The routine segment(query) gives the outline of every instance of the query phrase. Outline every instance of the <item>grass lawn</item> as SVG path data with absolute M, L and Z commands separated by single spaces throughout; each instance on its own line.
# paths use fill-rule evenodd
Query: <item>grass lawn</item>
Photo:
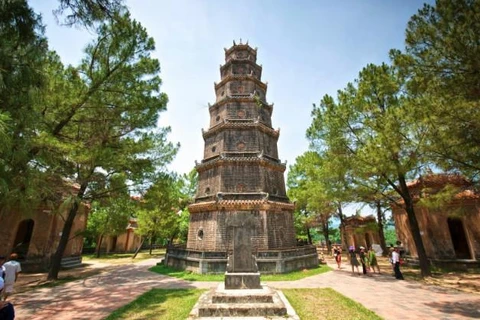
M 282 291 L 287 298 L 294 309 L 302 320 L 331 319 L 345 319 L 368 320 L 383 319 L 373 312 L 367 309 L 360 304 L 344 296 L 330 288 L 317 288 L 315 289 L 283 289 Z
M 145 320 L 149 319 L 178 320 L 186 319 L 191 310 L 201 294 L 206 290 L 192 289 L 153 289 L 138 297 L 137 299 L 113 312 L 106 320 L 125 319 L 140 319 Z M 360 320 L 365 319 L 371 320 L 382 319 L 361 305 L 328 288 L 321 289 L 286 289 L 282 290 L 302 320 L 329 319 L 356 319 Z
M 152 255 L 149 254 L 149 250 L 146 250 L 139 252 L 135 259 L 132 259 L 134 253 L 121 253 L 101 254 L 98 259 L 95 254 L 86 254 L 82 255 L 82 260 L 84 263 L 95 262 L 99 262 L 117 265 L 133 263 L 141 261 L 146 259 L 163 257 L 165 255 L 166 249 L 156 249 L 152 251 Z
M 153 267 L 149 269 L 150 271 L 169 276 L 178 278 L 189 281 L 223 281 L 225 276 L 224 274 L 199 274 L 188 271 L 175 269 L 162 265 L 158 265 Z M 310 269 L 306 269 L 283 274 L 271 274 L 261 275 L 261 281 L 291 281 L 301 279 L 306 277 L 323 273 L 333 270 L 326 265 L 321 265 L 317 267 Z
M 206 290 L 194 289 L 152 289 L 139 297 L 130 303 L 118 309 L 108 316 L 105 320 L 124 319 L 134 320 L 143 319 L 181 320 L 187 318 L 191 310 L 201 294 Z

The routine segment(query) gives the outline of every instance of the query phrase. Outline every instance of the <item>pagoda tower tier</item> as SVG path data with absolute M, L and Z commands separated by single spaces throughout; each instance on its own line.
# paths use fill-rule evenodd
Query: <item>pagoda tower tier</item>
M 272 128 L 272 119 L 273 105 L 266 101 L 267 85 L 261 79 L 262 67 L 257 64 L 257 49 L 253 49 L 247 44 L 237 43 L 229 49 L 225 49 L 225 64 L 220 66 L 220 82 L 214 84 L 216 99 L 215 103 L 209 106 L 209 128 L 202 131 L 204 146 L 203 160 L 195 165 L 198 175 L 198 186 L 194 204 L 189 205 L 190 219 L 186 251 L 170 248 L 167 257 L 167 264 L 196 270 L 202 273 L 206 272 L 225 271 L 221 262 L 232 248 L 233 231 L 243 221 L 248 221 L 251 245 L 259 263 L 259 270 L 265 272 L 281 272 L 319 264 L 315 248 L 296 248 L 296 241 L 293 216 L 294 206 L 287 197 L 284 178 L 286 166 L 279 158 L 277 145 L 280 131 Z M 258 255 L 279 258 L 269 261 L 275 264 L 263 263 Z M 220 264 L 208 261 L 208 257 L 219 258 Z M 283 252 L 288 258 L 281 258 Z

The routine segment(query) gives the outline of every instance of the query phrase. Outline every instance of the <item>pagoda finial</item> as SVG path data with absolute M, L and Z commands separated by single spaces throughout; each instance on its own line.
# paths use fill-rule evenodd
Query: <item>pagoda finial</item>
M 242 38 L 240 38 L 240 44 L 242 44 Z
M 246 43 L 248 45 L 249 44 L 248 39 Z
M 224 48 L 225 53 L 227 50 L 227 48 Z
M 233 46 L 236 46 L 235 40 L 233 40 Z

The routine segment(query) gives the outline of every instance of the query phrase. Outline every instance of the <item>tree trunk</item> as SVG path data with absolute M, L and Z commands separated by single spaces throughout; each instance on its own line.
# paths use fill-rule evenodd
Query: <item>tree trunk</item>
M 407 214 L 408 220 L 417 252 L 419 260 L 420 268 L 422 277 L 431 276 L 430 265 L 425 249 L 421 235 L 417 219 L 415 213 L 414 209 L 413 200 L 406 184 L 405 177 L 401 174 L 398 175 L 399 178 L 400 188 L 402 192 L 402 197 L 405 203 L 405 210 Z
M 152 255 L 152 251 L 153 247 L 154 236 L 152 235 L 150 238 L 150 242 L 149 255 Z
M 170 246 L 173 245 L 176 234 L 175 234 L 171 236 L 167 245 L 168 248 Z
M 61 237 L 56 251 L 52 257 L 51 264 L 47 278 L 47 280 L 57 280 L 58 276 L 61 266 L 61 261 L 66 247 L 69 239 L 74 220 L 78 211 L 80 202 L 83 198 L 85 191 L 87 187 L 87 183 L 83 183 L 81 186 L 76 199 L 70 209 L 64 224 Z
M 100 256 L 101 245 L 103 241 L 103 236 L 104 238 L 103 232 L 99 237 L 97 246 L 96 251 L 96 257 L 99 258 Z
M 312 239 L 310 231 L 310 228 L 308 227 L 306 227 L 307 238 L 308 244 L 312 245 L 310 244 L 312 244 Z
M 388 254 L 385 238 L 384 231 L 383 218 L 383 214 L 380 201 L 376 201 L 377 216 L 378 224 L 378 231 L 380 242 L 380 243 L 383 253 L 384 256 Z
M 324 235 L 327 246 L 328 252 L 331 252 L 331 243 L 329 239 L 329 223 L 327 218 L 326 221 L 322 222 L 322 227 L 323 235 Z
M 348 250 L 348 245 L 345 238 L 345 225 L 343 212 L 341 204 L 338 204 L 338 216 L 340 220 L 340 229 L 341 245 L 344 250 Z
M 135 252 L 133 257 L 131 258 L 134 259 L 135 259 L 137 255 L 141 249 L 144 243 L 145 239 L 145 237 L 142 237 L 142 241 L 141 241 L 140 245 Z

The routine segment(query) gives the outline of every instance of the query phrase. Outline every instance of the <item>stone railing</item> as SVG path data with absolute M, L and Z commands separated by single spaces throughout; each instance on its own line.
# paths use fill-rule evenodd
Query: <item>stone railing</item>
M 315 246 L 304 246 L 295 248 L 279 250 L 257 251 L 256 254 L 257 259 L 279 259 L 284 258 L 299 257 L 312 254 L 317 254 L 317 250 Z M 227 259 L 227 253 L 220 251 L 201 251 L 186 249 L 185 245 L 176 245 L 174 246 L 170 246 L 168 249 L 169 254 L 173 255 L 178 256 L 201 259 Z

